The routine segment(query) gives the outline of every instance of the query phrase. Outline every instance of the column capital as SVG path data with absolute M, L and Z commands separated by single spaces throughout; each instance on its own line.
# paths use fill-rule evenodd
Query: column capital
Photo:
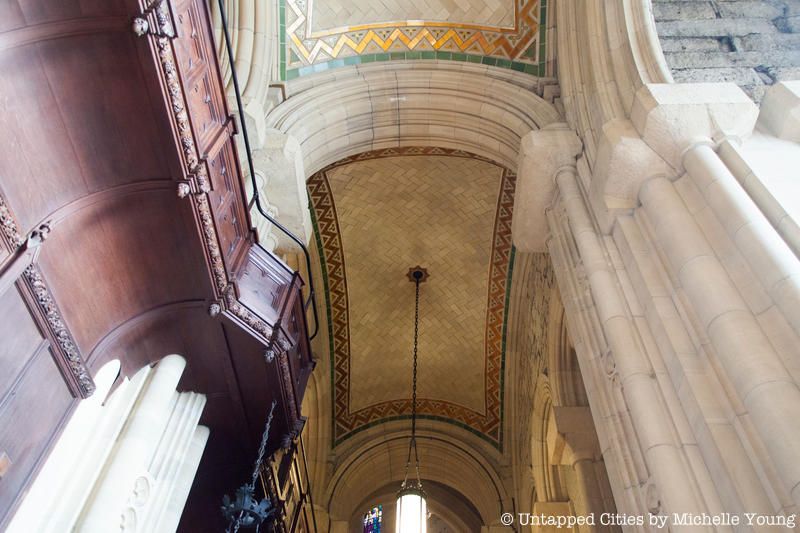
M 788 81 L 777 83 L 768 89 L 762 102 L 758 122 L 775 136 L 788 141 L 800 142 L 800 81 Z
M 722 137 L 744 138 L 751 134 L 758 116 L 758 108 L 739 87 L 732 83 L 689 83 L 685 84 L 646 84 L 637 91 L 631 115 L 631 121 L 646 144 L 657 153 L 678 172 L 683 172 L 682 157 L 686 150 L 699 143 L 709 143 Z
M 631 121 L 626 119 L 612 119 L 603 125 L 597 149 L 589 191 L 589 202 L 603 233 L 609 232 L 618 213 L 626 213 L 637 206 L 639 189 L 644 181 L 655 176 L 674 176 L 675 172 L 672 167 L 643 140 Z
M 565 123 L 556 123 L 539 130 L 531 131 L 522 138 L 519 157 L 512 229 L 512 235 L 515 246 L 525 252 L 546 252 L 547 224 L 545 210 L 551 205 L 555 189 L 555 177 L 560 170 L 575 167 L 577 156 L 582 152 L 582 143 L 573 130 Z

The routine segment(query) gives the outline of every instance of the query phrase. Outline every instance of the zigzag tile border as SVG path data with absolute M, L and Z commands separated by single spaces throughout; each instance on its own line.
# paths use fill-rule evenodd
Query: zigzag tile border
M 320 253 L 325 287 L 331 358 L 333 402 L 333 445 L 337 445 L 358 432 L 377 424 L 409 417 L 411 410 L 411 399 L 382 402 L 351 412 L 349 406 L 349 383 L 350 341 L 348 303 L 345 260 L 334 200 L 327 177 L 327 172 L 336 167 L 363 160 L 399 156 L 440 155 L 472 158 L 494 163 L 490 160 L 464 151 L 431 147 L 408 147 L 387 149 L 363 153 L 342 160 L 313 175 L 307 182 L 316 239 Z M 491 260 L 485 335 L 485 412 L 481 413 L 447 401 L 420 399 L 418 405 L 419 417 L 444 421 L 467 429 L 502 450 L 503 384 L 507 307 L 513 260 L 511 229 L 516 176 L 506 168 L 503 173 L 495 219 L 493 245 Z
M 308 28 L 312 3 L 302 0 L 282 0 L 280 7 L 281 69 L 282 78 L 287 80 L 336 67 L 377 61 L 419 59 L 443 59 L 486 64 L 538 75 L 544 72 L 545 42 L 546 0 L 515 0 L 515 23 L 513 28 L 426 21 L 401 21 L 344 27 L 314 33 Z

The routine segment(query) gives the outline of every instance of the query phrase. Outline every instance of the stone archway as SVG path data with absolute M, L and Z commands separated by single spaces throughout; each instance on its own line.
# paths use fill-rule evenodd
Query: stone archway
M 501 503 L 506 497 L 503 481 L 492 466 L 479 451 L 457 438 L 445 438 L 430 431 L 424 431 L 418 438 L 420 461 L 424 465 L 423 484 L 431 482 L 457 494 L 462 502 L 473 510 L 483 525 L 489 525 L 497 521 L 502 511 Z M 333 474 L 326 497 L 329 516 L 333 525 L 331 531 L 335 531 L 354 516 L 361 512 L 366 501 L 364 495 L 378 494 L 387 487 L 398 487 L 403 479 L 408 443 L 406 432 L 399 431 L 377 440 L 368 439 L 348 454 L 346 459 Z

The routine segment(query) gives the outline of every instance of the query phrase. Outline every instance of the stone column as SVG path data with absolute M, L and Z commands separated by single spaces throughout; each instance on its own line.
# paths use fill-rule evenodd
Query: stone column
M 308 195 L 305 183 L 306 176 L 301 147 L 296 139 L 277 130 L 268 130 L 264 146 L 253 154 L 256 172 L 263 178 L 263 187 L 259 190 L 262 200 L 268 200 L 280 223 L 305 243 L 309 242 L 313 233 L 308 202 Z M 296 249 L 296 244 L 285 236 L 280 230 L 273 228 L 270 235 L 277 243 L 277 248 Z M 258 222 L 261 216 L 253 211 L 254 222 Z
M 694 313 L 698 328 L 707 335 L 728 379 L 745 408 L 795 505 L 800 501 L 800 390 L 787 371 L 783 363 L 672 183 L 664 178 L 655 178 L 642 185 L 639 197 L 668 266 L 680 285 Z M 740 89 L 732 84 L 644 85 L 637 93 L 631 119 L 644 141 L 680 174 L 685 169 L 743 254 L 763 254 L 748 259 L 756 270 L 755 277 L 772 290 L 783 287 L 782 281 L 796 276 L 796 260 L 789 259 L 785 247 L 776 242 L 777 235 L 765 229 L 763 219 L 710 147 L 712 139 L 746 137 L 752 133 L 759 110 Z M 792 291 L 787 295 L 775 294 L 779 299 L 788 296 L 783 305 L 798 319 Z
M 764 289 L 777 305 L 796 332 L 800 335 L 800 262 L 781 237 L 748 195 L 714 150 L 707 144 L 697 144 L 686 152 L 683 160 L 686 170 L 723 226 L 726 232 L 748 263 Z
M 175 390 L 186 363 L 185 359 L 176 355 L 170 355 L 161 360 L 154 371 L 138 404 L 128 421 L 127 427 L 117 441 L 114 456 L 100 480 L 95 486 L 90 504 L 75 530 L 84 533 L 103 533 L 120 529 L 122 512 L 131 494 L 141 488 L 136 484 L 141 473 L 146 471 L 159 443 L 159 437 L 164 433 L 171 411 L 171 405 L 177 394 Z M 136 516 L 127 516 L 121 521 L 136 520 Z M 147 481 L 142 481 L 141 490 L 147 490 Z
M 702 513 L 705 509 L 698 496 L 693 479 L 685 464 L 670 417 L 660 396 L 652 367 L 635 339 L 635 334 L 627 316 L 625 304 L 616 282 L 615 275 L 604 254 L 602 246 L 580 192 L 574 169 L 566 168 L 559 172 L 557 181 L 575 241 L 583 263 L 600 322 L 603 326 L 622 388 L 622 394 L 628 407 L 647 466 L 668 512 Z
M 671 182 L 663 178 L 656 178 L 645 183 L 640 194 L 641 201 L 669 263 L 679 280 L 737 393 L 748 411 L 795 502 L 800 504 L 800 427 L 796 422 L 800 417 L 800 390 L 791 378 L 763 332 L 675 189 Z

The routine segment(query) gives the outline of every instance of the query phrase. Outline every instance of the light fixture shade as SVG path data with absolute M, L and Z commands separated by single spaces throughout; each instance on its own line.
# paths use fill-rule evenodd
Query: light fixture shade
M 413 488 L 408 488 L 400 491 L 397 496 L 396 523 L 396 533 L 427 533 L 427 506 L 425 493 L 421 489 Z

